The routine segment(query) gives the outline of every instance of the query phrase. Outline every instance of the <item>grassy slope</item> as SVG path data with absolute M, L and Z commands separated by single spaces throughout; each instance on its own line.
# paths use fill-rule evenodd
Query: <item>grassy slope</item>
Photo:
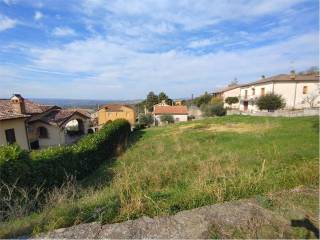
M 132 139 L 136 143 L 111 166 L 103 166 L 94 174 L 83 182 L 77 199 L 62 201 L 54 207 L 48 208 L 41 212 L 25 218 L 0 225 L 0 236 L 13 236 L 17 234 L 34 233 L 84 222 L 99 220 L 103 222 L 115 222 L 147 215 L 151 216 L 172 214 L 178 211 L 215 203 L 291 188 L 301 185 L 313 186 L 318 185 L 318 154 L 319 150 L 318 139 L 318 119 L 310 117 L 300 118 L 274 118 L 235 116 L 229 116 L 221 118 L 213 118 L 170 126 L 162 128 L 154 128 L 135 133 Z

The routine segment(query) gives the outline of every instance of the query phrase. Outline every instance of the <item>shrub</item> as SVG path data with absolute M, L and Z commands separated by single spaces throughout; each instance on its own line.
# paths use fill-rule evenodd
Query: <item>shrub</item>
M 220 104 L 215 104 L 203 105 L 201 106 L 201 110 L 204 116 L 208 117 L 215 116 L 224 116 L 226 114 L 226 110 L 223 106 L 223 103 L 218 103 Z
M 269 94 L 267 94 L 258 98 L 257 102 L 257 106 L 258 106 L 260 110 L 264 110 L 273 111 L 285 107 L 285 100 L 281 97 L 283 96 L 271 93 Z
M 174 123 L 174 119 L 172 115 L 161 115 L 160 118 L 161 122 L 166 123 Z
M 0 147 L 0 171 L 1 181 L 8 183 L 13 183 L 17 181 L 17 185 L 29 187 L 43 184 L 46 187 L 51 187 L 59 185 L 63 183 L 67 176 L 74 176 L 78 179 L 84 178 L 97 168 L 101 163 L 115 154 L 119 145 L 124 145 L 131 130 L 129 122 L 125 120 L 116 120 L 111 123 L 103 127 L 99 132 L 88 135 L 80 140 L 77 144 L 68 146 L 54 147 L 38 151 L 33 151 L 29 154 L 17 146 L 8 146 Z
M 210 99 L 210 104 L 213 105 L 223 103 L 223 99 L 220 97 L 212 97 L 211 101 Z
M 227 97 L 225 100 L 226 103 L 231 106 L 231 105 L 239 102 L 239 101 L 238 97 Z
M 150 114 L 140 114 L 138 118 L 138 120 L 139 124 L 145 126 L 149 126 L 153 124 L 154 123 L 154 119 L 152 115 Z

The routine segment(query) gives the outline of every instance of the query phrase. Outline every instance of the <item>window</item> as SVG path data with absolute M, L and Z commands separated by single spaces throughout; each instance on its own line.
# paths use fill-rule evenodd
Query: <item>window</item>
M 16 142 L 15 132 L 13 128 L 11 129 L 6 129 L 5 132 L 6 140 L 8 144 L 12 144 Z
M 48 130 L 44 127 L 39 127 L 38 130 L 38 134 L 39 138 L 48 138 Z
M 245 90 L 245 98 L 247 98 L 248 92 L 248 90 Z
M 308 92 L 308 87 L 307 86 L 303 86 L 303 94 L 307 94 Z
M 264 96 L 265 94 L 265 88 L 261 88 L 261 96 Z
M 28 133 L 32 133 L 33 131 L 33 127 L 29 125 L 28 124 L 27 129 Z
M 255 88 L 252 88 L 252 94 L 254 97 L 255 93 Z

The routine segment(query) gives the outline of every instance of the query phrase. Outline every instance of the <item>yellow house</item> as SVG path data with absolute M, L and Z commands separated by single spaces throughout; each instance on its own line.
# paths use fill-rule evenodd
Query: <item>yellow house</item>
M 98 110 L 98 125 L 100 126 L 106 123 L 111 122 L 117 119 L 124 119 L 128 120 L 132 127 L 133 125 L 134 127 L 136 120 L 136 113 L 133 107 L 127 105 L 113 104 L 109 104 L 111 105 L 106 105 L 102 107 Z

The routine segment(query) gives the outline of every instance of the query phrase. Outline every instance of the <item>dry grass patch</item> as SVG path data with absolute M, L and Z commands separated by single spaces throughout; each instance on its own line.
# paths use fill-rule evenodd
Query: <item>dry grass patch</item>
M 255 132 L 264 132 L 274 128 L 277 127 L 275 124 L 266 123 L 260 124 L 237 123 L 216 124 L 212 123 L 214 124 L 192 124 L 178 127 L 181 131 L 193 129 L 191 130 L 204 130 L 214 132 L 234 132 L 238 133 Z

